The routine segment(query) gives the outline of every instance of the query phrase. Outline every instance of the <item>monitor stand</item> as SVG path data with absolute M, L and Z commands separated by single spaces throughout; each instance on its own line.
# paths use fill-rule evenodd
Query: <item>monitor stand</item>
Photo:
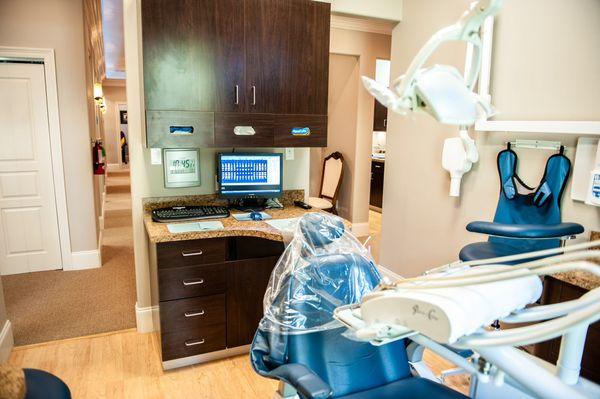
M 231 200 L 229 203 L 229 207 L 238 210 L 247 212 L 252 211 L 263 211 L 266 207 L 267 199 L 263 198 L 245 198 L 243 199 Z

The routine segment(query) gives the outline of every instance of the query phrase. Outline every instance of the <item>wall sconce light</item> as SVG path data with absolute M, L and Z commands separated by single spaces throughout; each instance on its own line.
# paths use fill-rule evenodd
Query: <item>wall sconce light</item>
M 99 83 L 95 83 L 93 87 L 93 93 L 94 99 L 99 106 L 103 100 L 103 92 L 102 85 Z

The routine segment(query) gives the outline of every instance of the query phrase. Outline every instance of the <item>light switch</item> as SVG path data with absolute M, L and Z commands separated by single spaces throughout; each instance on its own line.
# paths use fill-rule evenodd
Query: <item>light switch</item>
M 288 160 L 294 160 L 294 148 L 286 148 L 285 151 L 285 159 Z
M 158 148 L 152 148 L 150 149 L 151 153 L 151 165 L 161 165 L 162 163 L 162 149 Z

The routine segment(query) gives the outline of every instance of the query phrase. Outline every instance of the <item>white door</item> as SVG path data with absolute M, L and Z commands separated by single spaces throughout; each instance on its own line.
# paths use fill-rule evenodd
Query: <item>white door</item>
M 0 271 L 2 275 L 57 269 L 62 267 L 52 167 L 45 84 L 44 66 L 39 64 L 0 63 L 0 262 Z

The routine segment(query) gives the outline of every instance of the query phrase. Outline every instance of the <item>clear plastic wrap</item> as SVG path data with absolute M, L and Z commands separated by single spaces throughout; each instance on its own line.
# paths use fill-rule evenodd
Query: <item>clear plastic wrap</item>
M 372 291 L 381 281 L 381 276 L 371 255 L 352 234 L 346 231 L 343 221 L 337 216 L 319 213 L 309 213 L 301 218 L 295 231 L 294 236 L 273 270 L 264 298 L 264 315 L 258 328 L 263 331 L 281 334 L 300 334 L 342 327 L 333 317 L 333 313 L 336 307 L 360 302 L 363 296 Z

